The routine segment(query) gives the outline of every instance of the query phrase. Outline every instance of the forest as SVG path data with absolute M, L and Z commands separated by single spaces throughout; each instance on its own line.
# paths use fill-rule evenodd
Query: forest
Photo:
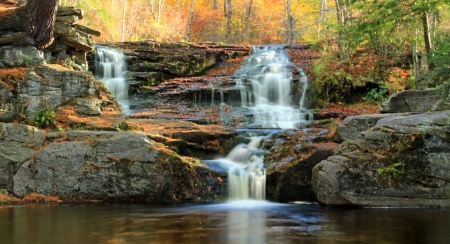
M 367 100 L 378 102 L 387 95 L 401 90 L 423 88 L 442 84 L 449 76 L 448 65 L 449 61 L 450 17 L 449 0 L 374 0 L 370 1 L 358 0 L 337 0 L 333 1 L 321 0 L 245 0 L 241 1 L 223 0 L 132 0 L 62 0 L 60 4 L 75 6 L 85 11 L 85 18 L 81 20 L 82 24 L 93 27 L 102 32 L 102 36 L 95 39 L 99 42 L 138 41 L 149 40 L 167 42 L 181 41 L 202 43 L 207 42 L 230 44 L 266 44 L 281 43 L 285 44 L 302 43 L 311 43 L 314 50 L 321 52 L 321 59 L 316 62 L 312 75 L 316 78 L 314 90 L 326 102 L 339 102 L 352 93 L 361 89 Z

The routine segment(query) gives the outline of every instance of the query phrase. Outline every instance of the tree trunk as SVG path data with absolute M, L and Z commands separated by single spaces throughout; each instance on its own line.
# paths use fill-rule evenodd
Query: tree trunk
M 190 34 L 192 26 L 193 17 L 194 11 L 194 0 L 191 0 L 190 12 L 189 19 L 188 27 L 186 37 L 186 41 L 189 41 L 190 39 Z
M 427 11 L 426 12 L 422 14 L 422 15 L 423 35 L 425 44 L 425 49 L 427 54 L 429 54 L 431 52 L 432 48 L 432 44 L 431 37 L 429 20 Z
M 243 34 L 246 34 L 247 38 L 247 43 L 251 42 L 250 41 L 249 27 L 249 23 L 250 19 L 252 4 L 252 0 L 250 0 L 248 5 L 247 8 L 247 14 L 246 18 L 245 27 Z
M 158 10 L 157 21 L 160 22 L 162 11 L 164 4 L 164 0 L 159 0 L 158 3 Z
M 213 0 L 212 10 L 213 8 L 213 10 L 217 10 L 218 8 L 218 4 L 217 0 Z
M 346 25 L 349 20 L 351 17 L 351 12 L 349 8 L 348 1 L 349 0 L 335 0 L 336 9 L 337 15 L 337 20 L 338 24 L 342 26 Z M 344 34 L 341 29 L 338 32 L 338 40 L 339 58 L 342 60 L 348 58 L 348 54 L 347 49 L 344 38 Z
M 292 44 L 294 40 L 295 21 L 291 13 L 291 1 L 289 0 L 287 0 L 286 5 L 286 18 L 285 22 L 286 34 L 286 43 L 288 44 Z
M 123 13 L 122 26 L 121 41 L 124 42 L 125 29 L 126 13 L 126 9 L 127 1 L 125 0 L 123 6 Z
M 326 28 L 324 24 L 323 23 L 326 21 L 327 17 L 327 12 L 328 10 L 327 5 L 327 1 L 325 0 L 321 0 L 319 15 L 318 22 L 318 39 L 322 38 L 325 38 L 325 30 Z M 322 31 L 322 36 L 321 34 Z M 323 27 L 321 26 L 323 25 Z
M 26 44 L 40 48 L 44 48 L 52 41 L 53 37 L 53 29 L 56 17 L 56 14 L 59 3 L 59 0 L 28 0 L 26 7 L 28 20 L 27 23 L 28 25 L 25 31 L 24 44 Z
M 232 9 L 232 0 L 227 0 L 227 6 L 226 17 L 227 21 L 226 28 L 226 39 L 227 43 L 231 43 L 232 41 L 231 31 L 231 27 Z

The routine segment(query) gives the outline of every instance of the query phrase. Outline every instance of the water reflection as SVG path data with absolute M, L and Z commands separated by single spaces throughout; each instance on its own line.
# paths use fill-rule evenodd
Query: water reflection
M 168 243 L 231 243 L 235 244 L 248 243 L 436 243 L 450 243 L 450 211 L 445 209 L 344 209 L 323 207 L 316 205 L 292 205 L 250 201 L 248 202 L 232 202 L 220 204 L 161 206 L 107 204 L 95 205 L 46 205 L 0 206 L 0 223 L 1 243 Z

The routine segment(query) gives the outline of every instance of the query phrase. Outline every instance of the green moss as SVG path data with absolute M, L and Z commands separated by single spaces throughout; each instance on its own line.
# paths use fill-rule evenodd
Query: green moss
M 405 165 L 406 164 L 402 163 L 397 162 L 399 163 L 394 163 L 394 164 L 385 168 L 380 168 L 376 170 L 376 171 L 378 175 L 387 176 L 392 176 L 397 177 L 402 175 L 406 173 L 403 170 Z

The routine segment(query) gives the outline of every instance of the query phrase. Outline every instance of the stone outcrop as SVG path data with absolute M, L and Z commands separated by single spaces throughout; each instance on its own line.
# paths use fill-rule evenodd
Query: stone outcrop
M 417 114 L 392 114 L 378 120 L 375 126 L 369 130 L 361 133 L 359 138 L 352 137 L 340 144 L 335 156 L 332 156 L 316 165 L 313 170 L 312 183 L 315 194 L 320 203 L 328 205 L 377 206 L 412 207 L 427 207 L 431 206 L 450 207 L 450 110 Z M 365 116 L 356 116 L 350 120 L 359 121 Z
M 332 133 L 331 129 L 332 124 L 314 125 L 312 129 L 298 130 L 291 130 L 276 134 L 269 138 L 264 139 L 261 143 L 262 149 L 267 150 L 264 160 L 267 167 L 266 174 L 267 172 L 267 194 L 266 198 L 271 201 L 283 202 L 298 201 L 315 201 L 316 199 L 312 191 L 311 178 L 311 174 L 313 167 L 323 160 L 332 155 L 339 145 L 331 141 Z
M 376 125 L 379 120 L 387 117 L 392 115 L 386 114 L 366 114 L 368 115 L 352 116 L 345 118 L 343 122 L 338 124 L 338 127 L 336 132 L 336 136 L 335 141 L 342 142 L 346 140 L 354 140 L 360 138 L 362 132 L 367 130 Z
M 450 109 L 450 103 L 446 102 L 441 99 L 442 95 L 440 89 L 431 89 L 427 90 L 406 90 L 396 93 L 392 95 L 385 101 L 380 105 L 380 112 L 385 113 L 417 112 L 423 112 L 436 111 L 441 110 Z
M 182 158 L 172 151 L 168 150 L 165 146 L 150 139 L 144 133 L 122 132 L 85 132 L 78 131 L 62 132 L 43 132 L 34 127 L 23 125 L 0 123 L 0 188 L 20 197 L 30 193 L 38 193 L 44 195 L 58 195 L 61 199 L 76 200 L 87 200 L 91 199 L 160 202 L 169 202 L 192 201 L 204 202 L 218 200 L 226 196 L 226 175 L 220 175 L 209 170 L 197 162 Z
M 204 44 L 182 43 L 177 42 L 171 43 L 165 43 L 148 41 L 142 42 L 106 43 L 100 43 L 99 45 L 108 46 L 122 50 L 127 59 L 128 64 L 131 77 L 138 76 L 133 72 L 155 72 L 172 77 L 185 77 L 203 74 L 207 69 L 212 67 L 222 61 L 233 59 L 249 55 L 250 50 L 250 46 L 234 45 L 224 46 L 213 44 Z
M 99 88 L 101 81 L 96 81 L 91 75 L 81 72 L 69 70 L 59 66 L 36 66 L 32 68 L 18 68 L 4 69 L 0 70 L 2 77 L 0 84 L 0 121 L 6 122 L 10 122 L 24 115 L 30 118 L 41 110 L 55 108 L 71 101 L 77 98 L 90 97 L 100 98 L 101 91 Z M 89 115 L 95 114 L 102 106 L 97 106 L 95 113 L 92 109 L 88 111 L 80 106 L 80 113 L 90 114 Z
M 94 50 L 95 42 L 91 35 L 100 36 L 101 33 L 88 27 L 83 26 L 75 23 L 79 20 L 83 19 L 83 10 L 67 6 L 59 6 L 56 15 L 54 29 L 54 37 L 51 43 L 42 51 L 37 51 L 31 47 L 12 47 L 22 42 L 23 34 L 27 27 L 25 26 L 26 20 L 26 7 L 21 2 L 19 7 L 14 7 L 18 3 L 14 3 L 7 8 L 2 8 L 3 17 L 2 21 L 4 22 L 0 30 L 1 44 L 6 45 L 14 45 L 3 47 L 0 51 L 0 67 L 4 66 L 8 67 L 17 66 L 43 65 L 46 63 L 57 63 L 65 65 L 66 67 L 78 70 L 88 71 L 88 64 L 86 58 L 86 54 Z

